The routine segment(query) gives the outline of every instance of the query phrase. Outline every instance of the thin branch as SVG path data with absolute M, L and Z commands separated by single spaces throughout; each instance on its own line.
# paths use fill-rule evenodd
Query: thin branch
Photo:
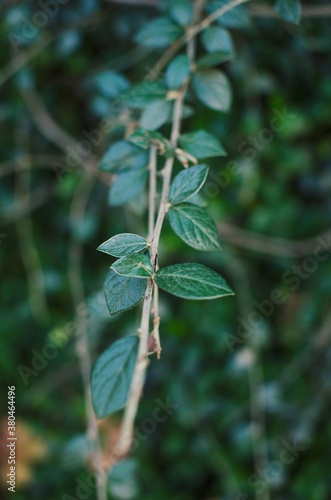
M 307 17 L 311 18 L 316 17 L 325 17 L 331 15 L 331 5 L 303 5 L 301 9 L 301 17 Z M 277 14 L 273 7 L 262 5 L 256 4 L 258 5 L 253 5 L 248 7 L 249 13 L 253 16 L 259 17 L 263 17 L 278 18 Z
M 34 241 L 33 228 L 32 220 L 28 211 L 24 211 L 21 218 L 16 218 L 17 233 L 21 257 L 25 270 L 27 280 L 28 296 L 29 303 L 32 314 L 37 321 L 43 322 L 49 320 L 50 316 L 45 293 L 44 275 L 38 251 Z M 15 195 L 19 201 L 23 195 L 27 201 L 27 205 L 31 203 L 30 181 L 30 172 L 28 170 L 17 175 L 15 185 Z
M 81 376 L 84 388 L 87 428 L 87 434 L 92 454 L 92 461 L 95 475 L 97 479 L 97 500 L 107 500 L 106 485 L 106 477 L 103 472 L 102 465 L 103 461 L 97 421 L 94 413 L 91 396 L 90 383 L 90 375 L 92 366 L 86 321 L 85 317 L 79 310 L 80 306 L 85 303 L 84 288 L 82 278 L 82 268 L 83 248 L 82 244 L 72 238 L 69 249 L 69 279 L 74 310 L 77 312 L 76 322 L 77 328 L 76 353 L 79 361 Z M 93 186 L 93 181 L 94 177 L 91 173 L 85 172 L 78 187 L 71 205 L 70 216 L 70 221 L 72 227 L 83 222 L 87 203 Z
M 153 236 L 155 219 L 155 212 L 156 190 L 156 179 L 157 147 L 151 147 L 150 151 L 149 174 L 149 208 L 148 231 L 148 235 L 147 240 L 150 242 Z
M 293 258 L 296 257 L 312 255 L 319 243 L 319 239 L 325 241 L 325 249 L 330 249 L 331 246 L 328 242 L 328 238 L 330 234 L 330 230 L 311 238 L 300 240 L 289 240 L 267 236 L 257 233 L 245 230 L 231 224 L 223 223 L 218 223 L 217 226 L 223 240 L 227 241 L 233 245 L 252 250 L 262 254 Z
M 12 58 L 2 69 L 0 73 L 0 86 L 4 84 L 7 80 L 23 67 L 32 59 L 46 48 L 54 38 L 53 36 L 46 35 L 41 41 L 37 43 L 29 49 L 21 52 Z

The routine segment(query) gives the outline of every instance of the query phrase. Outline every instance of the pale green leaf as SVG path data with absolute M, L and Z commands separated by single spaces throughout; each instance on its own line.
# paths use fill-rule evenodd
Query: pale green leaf
M 192 263 L 180 264 L 173 265 L 160 269 L 155 276 L 155 280 L 158 286 L 168 292 L 176 296 L 183 298 L 196 300 L 207 299 L 214 299 L 230 295 L 234 295 L 234 293 L 221 276 L 217 273 L 204 265 Z
M 160 17 L 144 24 L 135 37 L 135 41 L 139 44 L 144 46 L 153 47 L 164 47 L 169 45 L 182 35 L 182 30 L 167 17 Z
M 103 243 L 97 248 L 98 250 L 115 257 L 122 257 L 131 254 L 138 253 L 145 249 L 148 245 L 147 241 L 143 238 L 137 235 L 129 233 L 122 233 L 114 236 Z
M 179 89 L 188 77 L 190 73 L 190 62 L 187 55 L 183 54 L 178 56 L 170 62 L 167 68 L 165 78 L 167 84 L 170 89 Z
M 131 254 L 117 260 L 111 267 L 116 273 L 122 276 L 138 278 L 148 278 L 152 277 L 153 273 L 153 268 L 150 260 L 147 255 L 143 254 Z
M 101 160 L 99 166 L 101 170 L 109 172 L 118 171 L 125 169 L 134 168 L 140 169 L 148 164 L 148 154 L 136 146 L 127 141 L 122 140 L 114 143 L 110 146 Z
M 119 173 L 116 179 L 111 186 L 109 193 L 108 201 L 111 206 L 117 206 L 122 204 L 128 201 L 138 195 L 142 190 L 145 184 L 148 174 L 147 169 L 139 169 L 141 170 L 133 169 L 135 170 L 124 171 Z
M 142 127 L 147 130 L 156 130 L 162 126 L 169 118 L 171 116 L 172 106 L 170 102 L 164 99 L 165 100 L 159 100 L 147 105 L 143 111 L 140 122 Z
M 127 401 L 136 360 L 137 356 L 139 340 L 137 336 L 132 336 L 120 339 L 113 343 L 97 360 L 93 368 L 91 376 L 91 390 L 93 405 L 99 420 L 115 412 L 125 406 Z
M 131 278 L 120 276 L 112 270 L 110 270 L 106 278 L 104 285 L 104 289 L 105 297 L 108 309 L 111 316 L 124 311 L 131 309 L 141 301 L 145 293 L 147 284 L 146 280 L 139 278 Z
M 250 26 L 251 23 L 249 14 L 248 13 L 244 6 L 240 5 L 233 8 L 215 20 L 221 26 L 231 28 L 244 28 Z M 230 0 L 211 0 L 207 5 L 209 12 L 213 12 L 224 6 L 228 4 Z
M 276 12 L 281 19 L 289 23 L 299 24 L 301 17 L 301 6 L 299 0 L 277 0 L 275 7 Z
M 212 109 L 225 112 L 229 110 L 231 103 L 231 88 L 228 80 L 224 73 L 218 70 L 212 69 L 207 70 L 199 70 L 194 74 L 192 82 L 194 90 L 198 98 L 207 106 Z
M 208 172 L 208 167 L 205 165 L 197 165 L 186 169 L 180 172 L 174 179 L 171 184 L 169 196 L 169 200 L 172 205 L 185 201 L 194 195 L 200 190 L 206 179 Z
M 121 94 L 120 101 L 130 107 L 139 109 L 144 107 L 153 102 L 157 101 L 166 97 L 168 90 L 164 85 L 159 82 L 146 80 L 134 86 Z
M 219 240 L 215 223 L 208 213 L 201 207 L 188 203 L 181 203 L 170 208 L 169 213 L 170 224 L 175 233 L 188 245 L 198 250 L 216 250 L 220 249 Z
M 202 32 L 202 42 L 207 52 L 216 52 L 220 51 L 226 53 L 233 53 L 234 49 L 232 39 L 230 33 L 226 30 L 220 27 L 216 26 L 211 26 Z
M 107 97 L 111 98 L 115 98 L 123 91 L 128 89 L 130 85 L 128 80 L 122 75 L 113 71 L 109 70 L 98 73 L 94 77 L 94 81 L 96 86 L 101 93 Z
M 221 144 L 217 138 L 211 134 L 203 130 L 199 130 L 199 131 L 181 135 L 179 141 L 181 148 L 189 153 L 198 159 L 210 157 L 226 156 L 226 153 Z
M 188 0 L 171 0 L 170 8 L 169 13 L 176 23 L 183 27 L 187 26 L 191 23 L 193 14 L 193 10 L 192 3 Z

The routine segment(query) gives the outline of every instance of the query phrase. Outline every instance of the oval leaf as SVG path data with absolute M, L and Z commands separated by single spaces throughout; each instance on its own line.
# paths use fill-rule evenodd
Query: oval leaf
M 204 265 L 191 263 L 181 264 L 173 265 L 160 269 L 155 276 L 155 281 L 159 287 L 176 296 L 183 298 L 196 300 L 207 299 L 214 299 L 230 295 L 234 295 L 234 293 L 221 276 L 217 273 Z
M 127 401 L 136 360 L 137 356 L 139 340 L 137 336 L 133 336 L 123 338 L 113 343 L 98 359 L 93 368 L 91 376 L 91 391 L 93 404 L 98 418 L 101 419 L 115 412 L 125 406 Z
M 147 169 L 141 169 L 139 170 L 135 169 L 128 171 L 120 172 L 115 180 L 111 186 L 108 197 L 108 201 L 111 206 L 117 206 L 122 204 L 128 201 L 133 198 L 141 192 L 145 184 L 148 174 Z
M 207 52 L 211 53 L 220 51 L 228 54 L 234 52 L 234 49 L 231 36 L 228 31 L 220 27 L 216 26 L 211 26 L 202 32 L 202 42 Z
M 296 24 L 300 24 L 301 14 L 301 6 L 299 0 L 277 0 L 275 7 L 276 12 L 281 19 L 287 22 Z
M 169 45 L 182 35 L 182 30 L 175 24 L 169 19 L 165 17 L 160 17 L 144 24 L 137 34 L 135 40 L 138 44 L 149 47 L 164 47 Z
M 208 167 L 205 165 L 196 165 L 198 166 L 191 167 L 180 172 L 174 179 L 170 187 L 169 200 L 171 204 L 176 204 L 184 201 L 188 199 L 194 195 L 200 190 L 206 179 L 208 172 Z
M 110 146 L 101 160 L 99 166 L 101 170 L 110 172 L 122 170 L 128 168 L 136 168 L 138 169 L 144 167 L 148 162 L 148 155 L 138 147 L 126 141 L 118 141 Z
M 190 73 L 190 62 L 187 55 L 179 55 L 170 63 L 167 69 L 165 77 L 167 85 L 171 89 L 179 89 L 184 82 L 188 77 Z
M 208 70 L 199 70 L 194 74 L 192 82 L 197 97 L 207 106 L 212 109 L 225 112 L 229 110 L 231 102 L 231 90 L 229 82 L 225 74 L 220 71 L 213 69 Z
M 137 235 L 129 233 L 125 233 L 114 236 L 105 242 L 100 245 L 97 249 L 98 250 L 115 257 L 122 257 L 131 254 L 138 253 L 145 249 L 148 245 L 147 241 L 143 238 Z
M 214 136 L 203 130 L 199 130 L 199 131 L 182 135 L 179 140 L 181 148 L 183 149 L 198 159 L 210 157 L 226 156 L 226 153 L 218 139 Z
M 172 0 L 170 7 L 170 14 L 176 23 L 183 27 L 188 25 L 191 23 L 193 14 L 193 8 L 190 0 Z
M 129 88 L 130 85 L 127 79 L 122 75 L 113 71 L 109 70 L 98 73 L 94 78 L 94 81 L 96 86 L 101 93 L 105 96 L 111 98 L 116 98 L 120 93 Z
M 149 258 L 144 254 L 132 254 L 122 258 L 116 261 L 111 267 L 116 273 L 122 276 L 140 278 L 150 278 L 153 274 L 153 268 Z
M 118 275 L 114 270 L 110 270 L 106 278 L 104 285 L 104 289 L 105 297 L 108 309 L 111 316 L 130 309 L 137 305 L 143 299 L 147 285 L 147 280 L 136 278 L 130 278 Z
M 142 127 L 147 130 L 156 130 L 162 126 L 169 118 L 171 114 L 172 106 L 170 102 L 166 100 L 160 100 L 152 103 L 146 106 L 142 114 L 140 122 Z
M 176 205 L 169 210 L 169 217 L 171 226 L 174 231 L 185 243 L 194 248 L 200 250 L 216 250 L 220 249 L 219 241 L 216 226 L 213 220 L 207 212 L 201 207 L 188 203 L 184 203 L 182 204 Z

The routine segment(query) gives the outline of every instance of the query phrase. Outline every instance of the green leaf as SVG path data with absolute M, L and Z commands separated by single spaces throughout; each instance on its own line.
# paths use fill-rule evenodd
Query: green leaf
M 140 122 L 143 128 L 149 130 L 156 130 L 162 126 L 169 118 L 171 116 L 172 106 L 170 102 L 166 100 L 160 100 L 152 103 L 146 106 L 142 114 Z
M 137 356 L 139 340 L 137 336 L 129 336 L 116 341 L 98 358 L 93 368 L 91 376 L 91 391 L 93 404 L 99 420 L 115 412 L 125 406 L 127 401 L 136 360 Z
M 114 500 L 132 500 L 138 496 L 139 492 L 139 488 L 137 482 L 137 460 L 132 458 L 128 458 L 111 466 L 108 475 L 108 486 L 111 496 Z
M 300 23 L 301 15 L 301 6 L 299 0 L 277 0 L 275 7 L 276 12 L 281 19 L 289 23 L 293 23 L 298 25 Z
M 221 51 L 225 53 L 233 53 L 234 49 L 232 40 L 231 36 L 228 31 L 220 27 L 216 26 L 211 26 L 202 32 L 202 41 L 203 45 L 207 52 L 216 52 Z
M 135 168 L 140 169 L 148 164 L 148 154 L 129 142 L 125 141 L 119 141 L 114 143 L 109 147 L 99 164 L 99 168 L 104 171 L 111 172 L 131 168 Z
M 197 97 L 207 106 L 212 109 L 225 112 L 229 110 L 231 102 L 231 90 L 229 82 L 227 78 L 223 72 L 213 69 L 208 70 L 199 70 L 194 74 L 192 82 Z
M 233 8 L 215 20 L 221 26 L 231 28 L 244 28 L 250 26 L 251 23 L 249 13 L 248 15 L 247 11 L 244 6 L 239 5 L 239 6 Z M 213 0 L 208 3 L 208 9 L 211 13 L 228 4 L 230 0 Z
M 98 250 L 115 257 L 122 257 L 131 254 L 138 253 L 145 249 L 148 245 L 147 241 L 143 238 L 137 235 L 129 233 L 125 233 L 116 235 L 109 239 L 105 242 L 100 245 L 97 249 Z
M 205 165 L 197 165 L 186 169 L 182 171 L 176 176 L 172 182 L 170 189 L 169 197 L 169 201 L 172 205 L 183 202 L 188 199 L 194 195 L 200 190 L 206 179 L 208 172 L 208 167 Z
M 122 93 L 120 99 L 122 102 L 130 107 L 139 109 L 143 108 L 149 104 L 153 102 L 157 101 L 166 97 L 168 90 L 165 86 L 158 82 L 152 81 L 145 81 L 134 86 L 128 90 Z
M 199 131 L 191 133 L 181 135 L 179 141 L 181 148 L 198 159 L 210 157 L 226 156 L 226 153 L 218 139 L 214 136 L 203 130 L 199 130 Z
M 195 300 L 208 299 L 214 299 L 230 295 L 234 295 L 234 293 L 221 276 L 217 273 L 204 265 L 191 263 L 179 264 L 173 265 L 160 269 L 155 276 L 155 280 L 158 286 L 164 290 L 178 297 Z
M 235 57 L 235 53 L 225 53 L 221 51 L 216 52 L 210 53 L 204 56 L 203 56 L 197 60 L 197 68 L 200 69 L 205 68 L 209 68 L 213 66 L 217 66 L 222 63 L 230 60 L 234 58 Z
M 216 226 L 213 220 L 207 212 L 201 207 L 188 203 L 181 203 L 170 208 L 169 213 L 170 224 L 175 233 L 188 245 L 198 250 L 216 250 L 220 249 L 219 241 Z
M 149 47 L 164 47 L 172 43 L 181 36 L 182 30 L 167 17 L 160 17 L 144 24 L 135 37 L 135 40 L 138 44 Z
M 193 10 L 191 2 L 188 0 L 172 0 L 171 3 L 169 13 L 173 20 L 178 24 L 183 27 L 187 26 L 192 22 Z
M 141 192 L 144 186 L 147 179 L 148 173 L 147 169 L 139 169 L 141 170 L 133 169 L 135 170 L 124 171 L 119 173 L 116 179 L 111 186 L 109 192 L 108 201 L 111 206 L 117 206 L 123 204 L 133 198 Z
M 152 265 L 148 256 L 144 254 L 131 254 L 117 260 L 111 267 L 116 273 L 122 276 L 138 278 L 148 278 L 152 277 L 154 272 Z
M 94 81 L 96 86 L 100 93 L 107 97 L 112 98 L 116 98 L 120 93 L 129 88 L 130 85 L 128 80 L 122 75 L 113 71 L 104 71 L 99 73 L 94 76 Z
M 174 149 L 169 140 L 164 137 L 161 133 L 154 131 L 147 131 L 142 129 L 138 129 L 129 137 L 129 141 L 138 146 L 144 149 L 148 149 L 153 146 L 157 148 L 160 155 L 171 156 L 174 154 Z
M 129 278 L 118 275 L 114 270 L 110 270 L 107 275 L 104 285 L 104 289 L 105 297 L 108 309 L 111 316 L 130 309 L 137 305 L 142 299 L 146 291 L 147 281 L 139 278 Z
M 167 68 L 165 78 L 167 84 L 170 89 L 179 89 L 184 82 L 188 77 L 190 73 L 190 62 L 187 55 L 180 55 L 173 59 Z
M 209 54 L 197 60 L 197 67 L 212 66 L 227 61 L 231 59 L 235 56 L 235 52 L 230 34 L 224 29 L 216 26 L 212 26 L 203 31 L 202 36 L 202 42 L 206 50 Z

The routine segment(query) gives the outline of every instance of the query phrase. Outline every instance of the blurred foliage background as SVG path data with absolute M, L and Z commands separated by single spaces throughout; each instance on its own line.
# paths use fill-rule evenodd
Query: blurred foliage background
M 232 299 L 196 302 L 180 300 L 160 292 L 162 360 L 152 359 L 137 420 L 138 444 L 123 478 L 112 478 L 108 498 L 129 500 L 133 498 L 199 500 L 279 499 L 326 500 L 331 497 L 329 408 L 331 396 L 330 363 L 330 235 L 321 236 L 331 227 L 331 148 L 330 17 L 304 17 L 300 26 L 288 25 L 269 15 L 259 15 L 252 9 L 252 17 L 241 26 L 230 27 L 238 57 L 222 65 L 231 81 L 234 98 L 231 112 L 226 116 L 208 109 L 191 97 L 194 113 L 182 122 L 185 133 L 204 128 L 219 137 L 229 156 L 208 161 L 212 171 L 203 193 L 219 229 L 223 252 L 199 253 L 184 245 L 165 223 L 159 255 L 162 265 L 188 261 L 201 262 L 222 273 L 237 294 Z M 86 485 L 91 472 L 85 432 L 85 405 L 74 331 L 85 323 L 93 361 L 113 340 L 136 332 L 141 307 L 109 319 L 101 288 L 111 261 L 95 249 L 101 242 L 122 231 L 146 235 L 146 193 L 119 207 L 109 207 L 107 197 L 112 175 L 97 170 L 97 162 L 111 143 L 134 130 L 136 117 L 128 112 L 116 113 L 111 103 L 120 90 L 107 85 L 104 71 L 117 71 L 132 83 L 141 82 L 165 49 L 143 48 L 132 40 L 138 28 L 165 8 L 166 2 L 59 1 L 43 27 L 36 29 L 36 13 L 44 11 L 34 2 L 2 1 L 0 29 L 2 40 L 0 83 L 1 150 L 0 181 L 1 330 L 2 430 L 6 433 L 6 386 L 16 385 L 18 436 L 17 499 L 60 499 L 64 493 L 78 499 L 76 485 Z M 74 162 L 68 157 L 105 118 L 114 124 L 99 143 Z M 120 414 L 99 423 L 104 452 L 109 452 L 118 434 Z M 167 419 L 150 429 L 146 424 L 157 404 L 156 399 L 176 406 Z M 1 487 L 6 494 L 6 445 L 2 445 Z M 281 131 L 272 130 L 272 119 L 280 114 L 285 117 Z M 278 288 L 286 297 L 279 306 L 271 293 Z M 85 498 L 95 498 L 95 489 L 85 486 Z M 316 248 L 324 248 L 325 260 L 316 259 Z M 78 306 L 85 302 L 87 306 L 83 320 Z M 162 129 L 168 136 L 169 124 Z

